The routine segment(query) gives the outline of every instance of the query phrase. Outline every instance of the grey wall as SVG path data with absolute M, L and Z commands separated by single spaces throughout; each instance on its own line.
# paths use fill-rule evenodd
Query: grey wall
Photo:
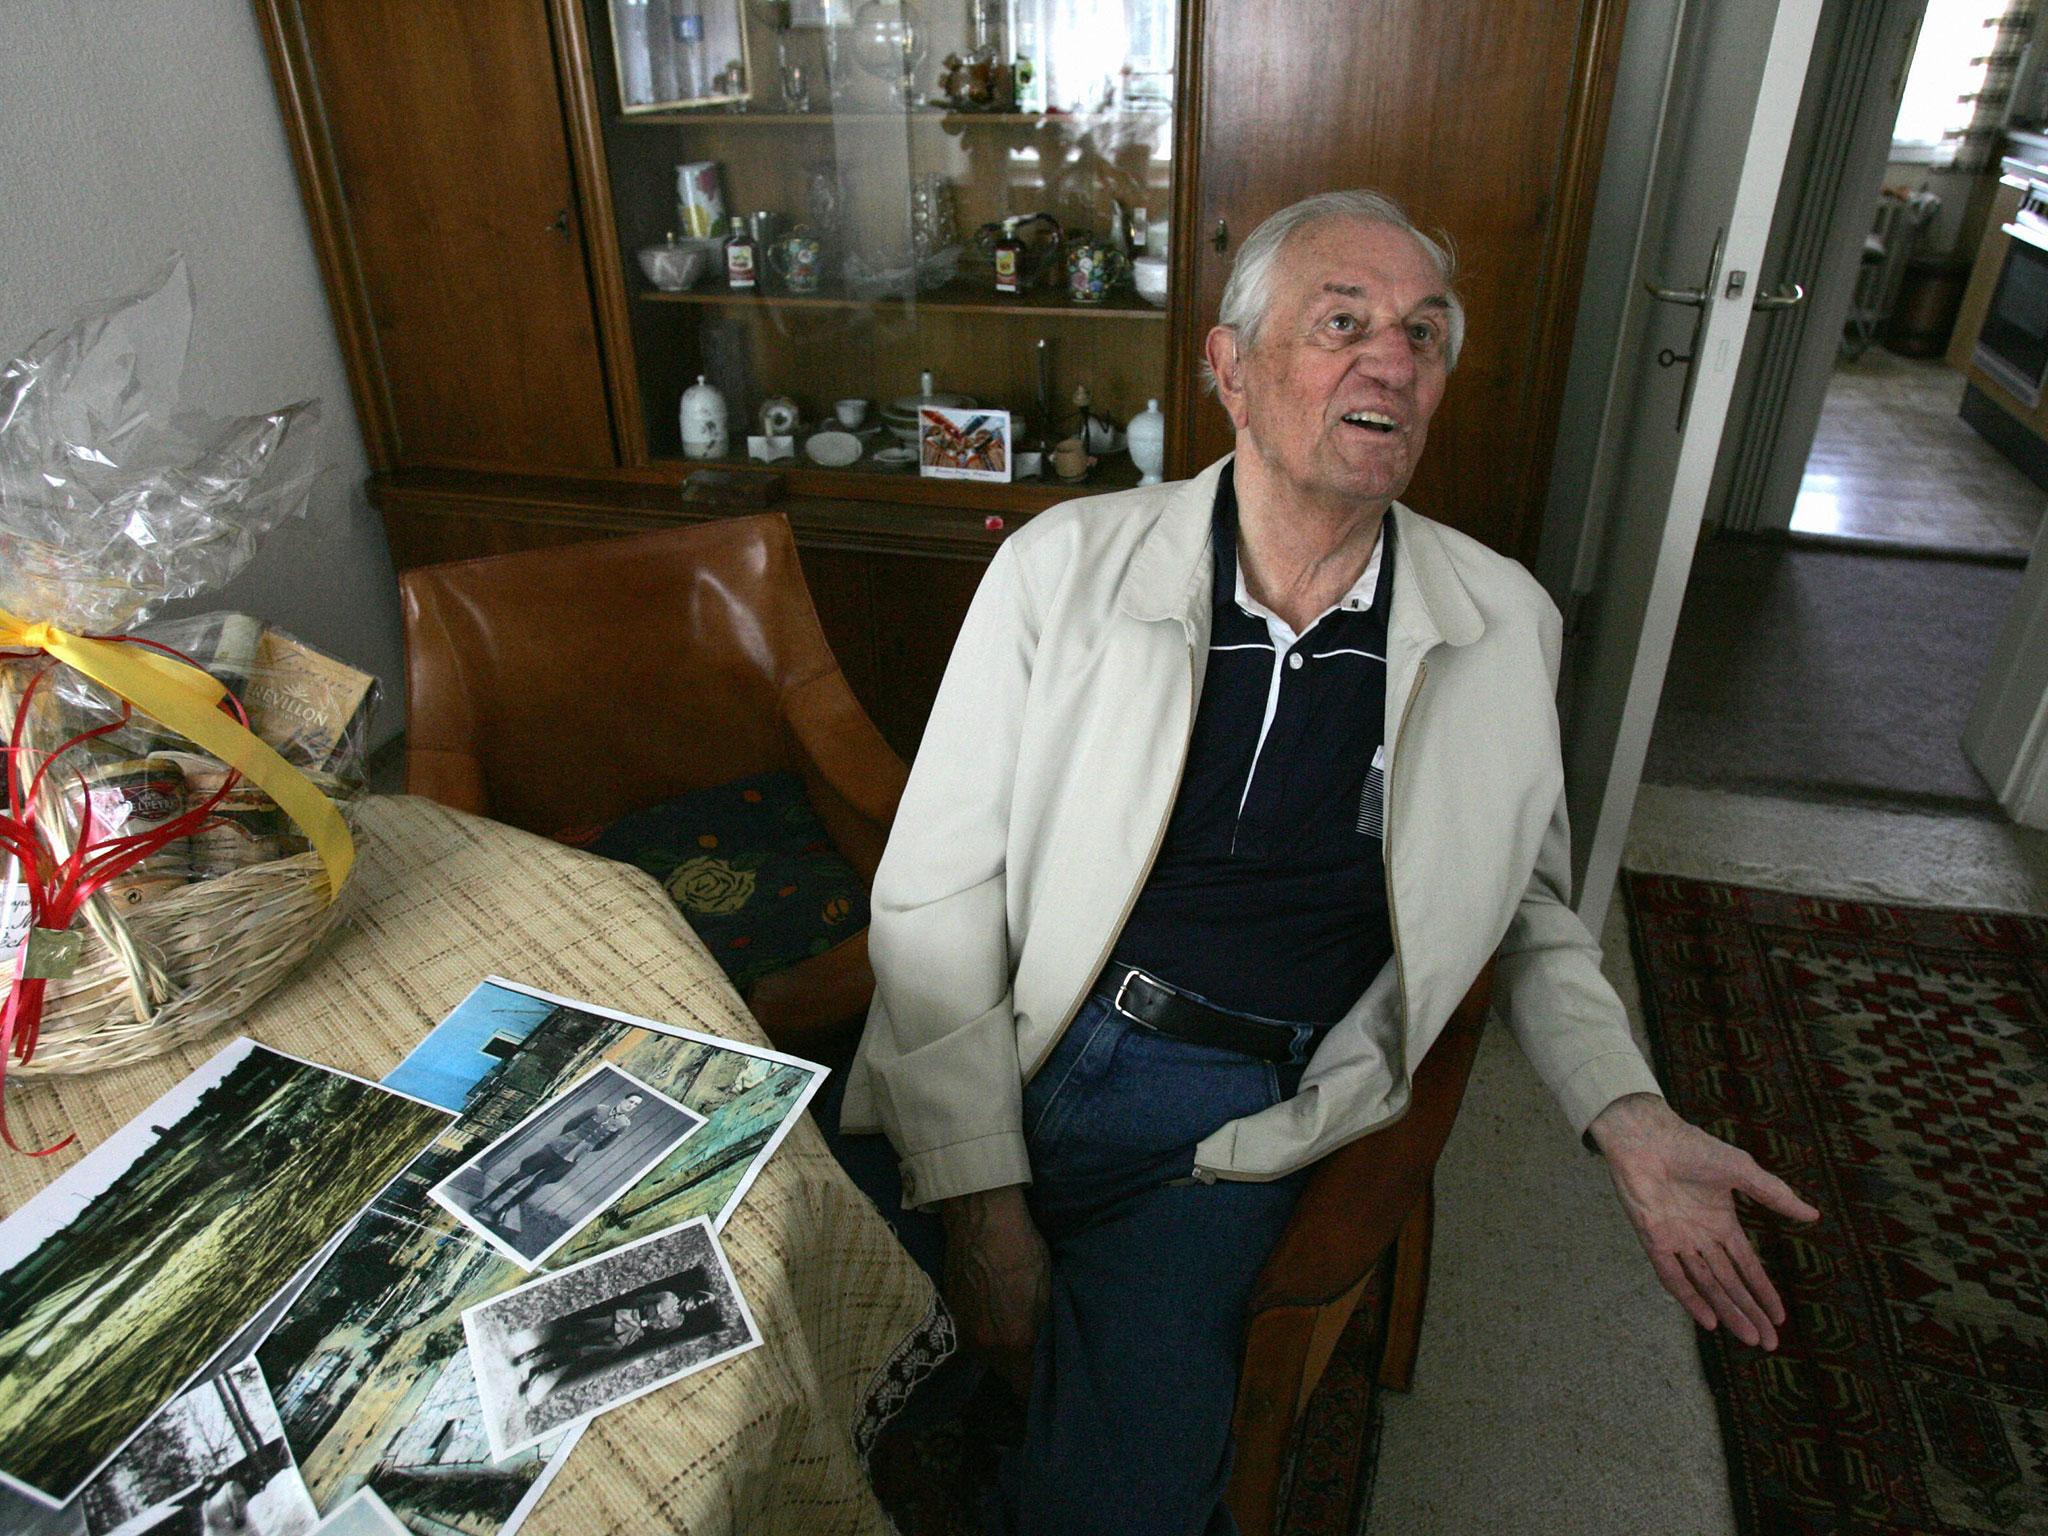
M 372 745 L 388 740 L 402 721 L 400 632 L 393 575 L 379 520 L 360 490 L 368 468 L 250 0 L 0 0 L 0 353 L 10 356 L 79 308 L 139 288 L 174 250 L 184 252 L 194 286 L 195 318 L 184 383 L 185 405 L 224 414 L 244 413 L 311 396 L 323 403 L 318 455 L 329 468 L 303 519 L 280 527 L 226 592 L 187 606 L 249 610 L 383 679 L 384 705 L 372 728 Z

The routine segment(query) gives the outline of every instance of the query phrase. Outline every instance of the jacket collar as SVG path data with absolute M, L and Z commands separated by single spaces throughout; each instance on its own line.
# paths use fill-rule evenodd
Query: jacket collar
M 1164 488 L 1165 503 L 1140 540 L 1118 591 L 1117 606 L 1128 615 L 1144 621 L 1175 620 L 1206 635 L 1211 601 L 1212 560 L 1210 540 L 1215 494 L 1227 455 L 1189 480 Z M 1439 642 L 1461 647 L 1480 638 L 1485 623 L 1458 573 L 1436 525 L 1397 501 L 1389 508 L 1396 521 L 1397 562 L 1389 637 L 1423 652 Z

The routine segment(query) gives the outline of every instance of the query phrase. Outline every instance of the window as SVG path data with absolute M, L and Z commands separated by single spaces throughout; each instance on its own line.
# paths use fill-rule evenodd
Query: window
M 1929 0 L 1914 52 L 1893 133 L 1893 158 L 1948 163 L 1977 115 L 1979 93 L 1983 90 L 2003 34 L 1999 24 L 2011 6 L 2008 0 Z

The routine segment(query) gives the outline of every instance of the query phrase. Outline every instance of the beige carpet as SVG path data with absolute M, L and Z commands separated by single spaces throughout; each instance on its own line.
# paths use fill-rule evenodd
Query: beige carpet
M 1579 1150 L 1558 1112 L 1504 1031 L 1490 1030 L 1438 1175 L 1439 1219 L 1430 1295 L 1414 1392 L 1385 1395 L 1385 1427 L 1368 1536 L 1551 1536 L 1734 1536 L 1718 1430 L 1686 1316 L 1660 1290 L 1615 1201 L 1600 1160 Z M 1647 786 L 1639 802 L 1627 860 L 1630 867 L 1841 896 L 2048 912 L 2048 837 L 2000 822 L 1750 798 L 1711 791 Z M 1606 930 L 1607 968 L 1640 1028 L 1633 971 L 1618 900 Z

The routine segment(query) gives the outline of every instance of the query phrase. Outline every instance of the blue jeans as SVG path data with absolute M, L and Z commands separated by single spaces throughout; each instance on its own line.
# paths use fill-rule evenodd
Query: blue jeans
M 1306 1172 L 1268 1183 L 1193 1180 L 1194 1146 L 1222 1124 L 1268 1107 L 1295 1092 L 1316 1031 L 1297 1028 L 1292 1061 L 1278 1065 L 1222 1049 L 1179 1042 L 1137 1025 L 1097 995 L 1087 1000 L 1052 1054 L 1024 1089 L 1024 1121 L 1034 1180 L 1026 1196 L 1052 1256 L 1052 1304 L 1039 1337 L 1024 1442 L 1003 1461 L 1002 1528 L 1019 1536 L 1217 1536 L 1237 1529 L 1221 1502 L 1229 1473 L 1231 1428 L 1250 1291 L 1297 1201 Z M 928 1269 L 941 1251 L 935 1218 L 900 1211 L 900 1188 L 873 1188 L 878 1161 L 865 1146 L 849 1161 L 843 1145 L 881 1138 L 835 1136 L 835 1149 Z M 894 1183 L 894 1158 L 882 1147 L 889 1183 Z

